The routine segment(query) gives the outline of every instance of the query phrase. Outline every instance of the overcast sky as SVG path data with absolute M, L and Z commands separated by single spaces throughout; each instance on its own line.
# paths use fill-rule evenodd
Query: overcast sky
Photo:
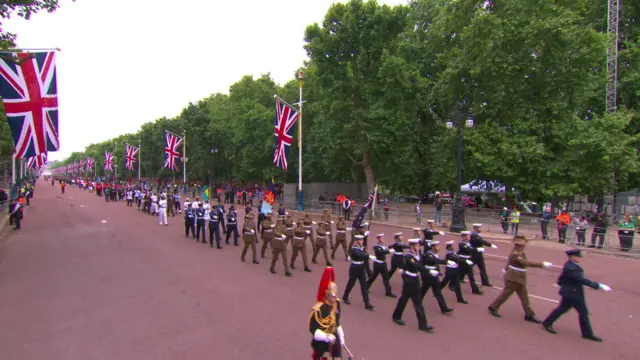
M 18 34 L 18 45 L 23 48 L 61 48 L 56 56 L 58 81 L 60 150 L 50 154 L 49 159 L 60 160 L 92 143 L 102 141 L 124 133 L 135 133 L 143 123 L 165 116 L 174 117 L 191 101 L 197 101 L 213 93 L 228 91 L 229 86 L 246 74 L 256 77 L 268 72 L 280 84 L 287 82 L 306 58 L 303 46 L 304 31 L 307 25 L 320 21 L 334 0 L 250 0 L 240 1 L 204 0 L 76 0 L 61 0 L 61 8 L 52 14 L 40 13 L 28 21 L 16 18 L 5 22 L 5 30 Z M 381 0 L 377 2 L 392 5 L 409 2 L 405 0 Z

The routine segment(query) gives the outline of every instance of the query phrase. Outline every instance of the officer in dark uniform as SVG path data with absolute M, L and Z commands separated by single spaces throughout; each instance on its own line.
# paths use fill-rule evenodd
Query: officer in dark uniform
M 205 216 L 205 211 L 203 206 L 204 204 L 203 203 L 199 203 L 199 207 L 196 211 L 196 237 L 199 243 L 200 239 L 200 235 L 202 234 L 202 243 L 206 243 L 205 223 L 204 214 Z
M 473 294 L 480 295 L 484 294 L 479 289 L 475 281 L 473 270 L 473 264 L 472 257 L 476 250 L 468 243 L 470 232 L 468 231 L 462 231 L 461 234 L 462 238 L 458 246 L 458 254 L 464 261 L 460 263 L 458 270 L 460 275 L 459 280 L 461 281 L 467 276 L 469 280 L 472 291 Z
M 579 263 L 582 256 L 580 249 L 572 249 L 565 251 L 569 258 L 564 265 L 562 272 L 557 282 L 560 289 L 559 293 L 562 299 L 559 305 L 542 323 L 544 329 L 550 333 L 556 334 L 556 330 L 552 327 L 556 320 L 572 308 L 575 308 L 579 315 L 579 321 L 583 339 L 602 342 L 601 338 L 594 335 L 589 318 L 589 314 L 586 304 L 584 292 L 584 285 L 597 290 L 600 289 L 609 292 L 613 290 L 606 285 L 592 281 L 584 277 L 584 272 Z
M 368 236 L 370 232 L 366 230 L 369 225 L 368 221 L 367 223 L 358 224 L 357 218 L 353 223 L 352 232 L 352 239 L 348 249 L 352 249 L 357 239 L 356 236 L 362 236 L 362 246 L 365 251 L 367 250 Z M 372 277 L 372 271 L 369 265 L 369 258 L 367 257 L 364 265 L 365 271 L 368 277 Z
M 427 227 L 421 230 L 424 236 L 423 241 L 424 248 L 423 249 L 423 255 L 430 251 L 430 246 L 434 239 L 436 235 L 444 235 L 445 233 L 441 231 L 436 230 L 434 227 L 434 220 L 427 220 Z
M 385 296 L 395 298 L 398 296 L 393 293 L 389 281 L 389 273 L 386 260 L 386 256 L 390 253 L 390 249 L 385 245 L 384 240 L 384 234 L 377 234 L 377 238 L 378 242 L 373 246 L 374 256 L 370 257 L 373 262 L 373 273 L 367 282 L 367 288 L 369 289 L 379 274 L 382 278 L 385 289 Z
M 209 242 L 211 247 L 213 247 L 214 237 L 215 234 L 216 247 L 221 250 L 220 239 L 221 241 L 220 233 L 220 229 L 219 227 L 220 223 L 220 219 L 217 208 L 213 208 L 209 213 L 209 221 L 208 225 L 209 231 Z
M 229 246 L 229 239 L 233 233 L 234 245 L 239 246 L 238 242 L 238 238 L 239 234 L 238 235 L 237 220 L 237 214 L 233 205 L 231 205 L 227 215 L 226 232 L 226 236 L 225 243 Z
M 428 290 L 432 289 L 433 294 L 437 301 L 442 313 L 445 314 L 453 311 L 454 310 L 448 307 L 442 295 L 439 278 L 440 274 L 440 265 L 446 265 L 448 260 L 443 260 L 439 258 L 439 241 L 432 241 L 430 249 L 422 258 L 421 261 L 424 266 L 425 270 L 422 274 L 422 285 L 420 291 L 422 301 Z
M 399 325 L 407 325 L 402 319 L 403 313 L 410 298 L 415 309 L 418 320 L 419 330 L 424 331 L 432 331 L 433 327 L 428 325 L 420 294 L 420 282 L 419 273 L 425 270 L 423 265 L 420 262 L 419 248 L 421 240 L 417 238 L 407 240 L 410 245 L 410 250 L 405 256 L 403 267 L 401 270 L 403 281 L 403 288 L 392 316 L 393 321 Z
M 226 212 L 223 204 L 219 202 L 218 203 L 216 210 L 218 211 L 218 218 L 219 216 L 222 232 L 224 234 L 226 234 L 225 214 L 225 212 Z
M 185 236 L 187 237 L 189 236 L 189 232 L 191 232 L 192 237 L 195 238 L 196 236 L 195 228 L 194 224 L 194 220 L 196 216 L 195 211 L 192 207 L 190 203 L 189 203 L 184 213 L 185 227 Z
M 409 249 L 409 245 L 404 243 L 402 237 L 402 232 L 394 234 L 394 243 L 390 247 L 390 253 L 392 254 L 391 261 L 391 267 L 389 275 L 389 279 L 397 269 L 402 269 L 402 265 L 404 260 L 404 250 Z
M 489 282 L 488 278 L 484 259 L 483 254 L 485 250 L 485 247 L 490 247 L 497 250 L 497 246 L 490 243 L 483 239 L 484 238 L 480 235 L 482 224 L 475 223 L 477 224 L 473 224 L 473 229 L 470 234 L 470 246 L 475 249 L 471 259 L 475 264 L 479 271 L 481 279 L 482 286 L 493 287 Z
M 350 254 L 351 264 L 349 270 L 349 278 L 343 297 L 343 302 L 348 305 L 350 304 L 349 295 L 357 280 L 360 284 L 361 290 L 366 309 L 372 311 L 376 308 L 370 303 L 366 280 L 365 261 L 369 256 L 366 252 L 362 244 L 364 237 L 363 235 L 355 235 L 355 244 L 350 250 Z
M 445 272 L 445 276 L 440 284 L 440 288 L 444 289 L 447 285 L 450 290 L 455 292 L 458 303 L 469 304 L 464 298 L 461 291 L 459 279 L 460 277 L 459 272 L 459 268 L 462 262 L 466 261 L 461 258 L 455 252 L 453 246 L 454 242 L 453 240 L 446 243 L 446 253 L 447 267 Z

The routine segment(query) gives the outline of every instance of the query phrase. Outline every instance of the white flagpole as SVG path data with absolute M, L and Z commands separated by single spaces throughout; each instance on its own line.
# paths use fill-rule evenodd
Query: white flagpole
M 300 71 L 299 74 L 299 103 L 298 126 L 299 144 L 298 142 L 299 150 L 299 179 L 298 183 L 299 191 L 298 195 L 299 199 L 298 207 L 298 211 L 303 211 L 303 201 L 302 178 L 302 118 L 303 100 L 303 96 L 302 94 L 303 90 L 304 76 L 304 72 Z
M 141 142 L 139 138 L 138 149 L 138 160 L 139 164 L 138 169 L 138 180 L 140 183 L 141 175 Z
M 186 149 L 186 130 L 183 130 L 183 184 L 184 192 L 188 191 L 187 190 L 186 183 L 186 164 L 187 160 Z
M 15 194 L 14 191 L 15 186 L 16 182 L 16 165 L 15 152 L 11 157 L 11 168 L 12 174 L 11 189 L 10 194 L 13 195 Z
M 377 184 L 374 190 L 374 194 L 372 206 L 372 216 L 375 217 L 375 208 L 377 200 L 378 191 L 378 187 Z

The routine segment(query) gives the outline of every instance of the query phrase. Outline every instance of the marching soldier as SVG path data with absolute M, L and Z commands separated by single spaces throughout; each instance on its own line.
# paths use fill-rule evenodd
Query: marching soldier
M 321 221 L 326 223 L 328 227 L 327 228 L 327 236 L 329 240 L 329 245 L 331 250 L 335 249 L 334 248 L 334 244 L 331 226 L 331 224 L 334 224 L 334 221 L 331 220 L 331 210 L 329 209 L 324 209 L 321 217 Z
M 458 246 L 458 253 L 459 257 L 466 261 L 461 262 L 459 268 L 459 280 L 461 281 L 467 276 L 469 280 L 472 291 L 473 294 L 480 295 L 484 294 L 479 289 L 475 281 L 473 271 L 473 267 L 474 263 L 471 259 L 475 251 L 468 242 L 470 233 L 469 231 L 462 231 L 461 234 L 462 238 Z
M 251 247 L 253 262 L 255 264 L 260 264 L 257 260 L 256 239 L 256 225 L 252 213 L 248 213 L 243 226 L 243 236 L 244 246 L 242 250 L 241 257 L 241 261 L 245 261 L 246 254 L 250 246 Z
M 160 225 L 164 225 L 167 226 L 167 202 L 166 197 L 165 195 L 161 195 L 160 199 L 158 202 L 158 207 L 159 221 Z
M 525 321 L 536 323 L 542 323 L 535 316 L 534 312 L 530 307 L 526 281 L 527 267 L 546 268 L 550 267 L 552 264 L 548 262 L 537 263 L 528 261 L 524 249 L 526 245 L 526 240 L 524 236 L 518 235 L 514 240 L 514 247 L 508 259 L 505 269 L 505 283 L 504 288 L 500 294 L 488 308 L 490 314 L 496 317 L 501 317 L 498 311 L 501 305 L 505 303 L 515 292 L 521 300 L 522 306 L 525 313 Z
M 293 216 L 289 214 L 286 214 L 285 229 L 286 227 L 285 233 L 286 237 L 285 244 L 285 248 L 288 244 L 292 243 L 295 232 L 295 228 L 296 224 L 293 220 Z
M 274 232 L 276 225 L 272 223 L 272 214 L 267 212 L 264 216 L 260 233 L 261 233 L 261 239 L 263 243 L 261 250 L 261 258 L 265 258 L 265 253 L 268 245 L 270 244 L 274 237 Z
M 474 251 L 471 259 L 476 265 L 479 271 L 481 279 L 482 286 L 492 287 L 488 279 L 483 253 L 485 252 L 485 247 L 490 247 L 497 250 L 497 246 L 488 242 L 482 238 L 480 234 L 482 225 L 477 223 L 473 225 L 473 229 L 470 235 L 470 244 Z
M 354 245 L 357 240 L 356 236 L 360 235 L 362 238 L 361 245 L 366 252 L 367 248 L 369 230 L 364 230 L 369 226 L 368 222 L 360 225 L 356 230 L 355 226 L 352 231 L 352 238 L 351 243 L 349 248 L 352 249 Z M 367 276 L 370 277 L 372 276 L 372 271 L 369 265 L 369 256 L 364 260 L 364 268 Z
M 446 303 L 442 294 L 439 280 L 440 270 L 440 265 L 448 264 L 447 260 L 441 260 L 439 257 L 439 241 L 432 241 L 430 249 L 423 257 L 421 260 L 425 270 L 422 274 L 422 280 L 423 282 L 420 291 L 422 301 L 428 290 L 432 289 L 433 294 L 437 301 L 441 311 L 444 314 L 450 313 L 454 309 L 449 308 Z
M 440 284 L 440 288 L 444 289 L 447 285 L 450 290 L 455 292 L 458 303 L 469 304 L 464 298 L 461 291 L 460 282 L 459 267 L 464 260 L 455 252 L 453 246 L 454 242 L 453 240 L 446 243 L 446 255 L 447 265 L 444 278 Z
M 335 282 L 335 274 L 333 268 L 329 267 L 324 270 L 317 296 L 317 303 L 313 307 L 309 319 L 309 330 L 312 335 L 311 346 L 313 350 L 312 360 L 335 359 L 341 359 L 341 349 L 345 344 L 344 332 L 340 324 L 341 308 L 340 301 L 337 297 L 337 286 Z
M 192 208 L 190 202 L 184 212 L 185 228 L 185 236 L 188 237 L 190 231 L 193 238 L 195 238 L 196 234 L 195 230 L 194 221 L 196 215 L 194 209 Z
M 428 325 L 420 294 L 420 282 L 419 273 L 425 269 L 420 263 L 419 247 L 421 240 L 418 238 L 408 240 L 410 247 L 410 251 L 405 255 L 405 259 L 402 271 L 401 269 L 403 284 L 402 293 L 399 298 L 392 316 L 393 321 L 399 325 L 407 325 L 401 318 L 406 307 L 408 300 L 411 299 L 415 309 L 420 331 L 432 331 L 433 327 Z
M 391 261 L 391 268 L 389 274 L 389 279 L 397 269 L 402 269 L 404 258 L 404 250 L 409 249 L 409 245 L 404 243 L 402 237 L 402 231 L 394 234 L 394 243 L 390 247 L 390 253 L 392 254 Z
M 306 238 L 310 235 L 310 231 L 305 229 L 304 222 L 303 218 L 298 220 L 297 225 L 295 230 L 292 245 L 292 254 L 290 268 L 295 270 L 295 261 L 299 253 L 302 258 L 305 272 L 312 272 L 308 265 L 307 259 L 306 248 Z
M 238 238 L 239 234 L 238 235 L 237 220 L 237 214 L 233 205 L 231 205 L 227 215 L 226 232 L 226 239 L 225 241 L 228 246 L 229 244 L 229 237 L 233 234 L 234 245 L 239 246 L 238 242 Z M 224 222 L 223 225 L 224 227 Z
M 556 320 L 572 308 L 575 308 L 579 315 L 580 325 L 583 339 L 602 342 L 602 338 L 595 336 L 593 332 L 589 318 L 589 313 L 586 304 L 584 293 L 584 285 L 597 290 L 600 289 L 606 292 L 613 291 L 610 287 L 604 284 L 592 281 L 584 277 L 584 272 L 579 263 L 582 256 L 580 249 L 571 249 L 566 251 L 569 259 L 564 265 L 562 272 L 557 282 L 560 289 L 559 293 L 562 299 L 558 306 L 542 323 L 544 329 L 550 333 L 555 334 L 557 333 L 553 326 Z
M 209 212 L 209 222 L 208 226 L 209 230 L 209 240 L 210 248 L 214 246 L 214 237 L 215 235 L 216 246 L 219 250 L 222 248 L 220 244 L 221 237 L 220 234 L 220 219 L 219 214 L 216 207 Z
M 332 265 L 329 259 L 327 248 L 327 241 L 330 234 L 330 222 L 326 221 L 322 221 L 318 226 L 317 231 L 317 235 L 315 241 L 315 245 L 312 258 L 312 263 L 317 264 L 317 261 L 316 261 L 318 253 L 322 250 L 323 256 L 328 267 Z
M 172 217 L 175 217 L 175 201 L 174 197 L 170 195 L 169 197 L 165 196 L 167 200 L 167 210 L 166 208 L 167 215 L 168 217 L 169 213 L 170 213 Z
M 355 235 L 355 243 L 350 252 L 351 264 L 349 270 L 349 279 L 344 292 L 343 299 L 344 303 L 348 305 L 350 304 L 349 296 L 357 280 L 360 284 L 361 292 L 367 310 L 373 311 L 375 308 L 370 302 L 366 280 L 365 264 L 364 260 L 369 257 L 364 248 L 362 242 L 365 236 L 361 235 Z
M 331 258 L 335 261 L 335 255 L 337 250 L 340 245 L 344 252 L 345 258 L 348 257 L 347 245 L 346 243 L 347 235 L 347 231 L 350 230 L 346 226 L 343 216 L 340 216 L 337 223 L 336 228 L 336 241 L 333 248 Z
M 199 243 L 200 239 L 200 234 L 202 234 L 202 243 L 206 243 L 205 224 L 204 216 L 205 216 L 204 204 L 203 203 L 199 203 L 199 207 L 196 211 L 196 237 Z
M 385 296 L 393 298 L 397 298 L 397 295 L 393 293 L 388 279 L 390 278 L 386 260 L 386 256 L 390 253 L 390 249 L 384 244 L 384 234 L 377 234 L 377 243 L 373 246 L 374 256 L 370 257 L 373 262 L 373 273 L 367 282 L 367 289 L 369 289 L 379 274 L 382 278 L 385 289 Z
M 436 230 L 434 227 L 434 220 L 427 220 L 427 227 L 423 229 L 422 230 L 424 237 L 424 242 L 429 245 L 429 249 L 425 244 L 425 247 L 422 254 L 426 254 L 429 250 L 430 252 L 430 246 L 431 242 L 433 242 L 435 236 L 440 235 L 445 235 L 445 233 L 441 231 Z
M 276 274 L 275 267 L 277 261 L 280 256 L 282 257 L 282 261 L 285 271 L 285 275 L 290 277 L 292 274 L 289 269 L 288 264 L 287 254 L 286 247 L 286 227 L 283 223 L 281 216 L 278 216 L 277 223 L 274 230 L 275 233 L 273 238 L 271 241 L 272 257 L 270 271 L 271 273 Z
M 305 230 L 309 231 L 309 237 L 311 244 L 312 251 L 314 248 L 315 250 L 315 237 L 313 229 L 313 225 L 316 225 L 316 222 L 312 220 L 312 216 L 310 211 L 306 211 L 303 221 L 304 227 Z

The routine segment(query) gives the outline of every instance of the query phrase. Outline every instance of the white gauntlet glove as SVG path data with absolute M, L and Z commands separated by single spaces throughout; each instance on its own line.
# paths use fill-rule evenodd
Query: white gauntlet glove
M 448 260 L 447 263 L 448 266 L 455 266 L 456 264 L 454 261 Z
M 330 221 L 331 225 L 332 224 L 336 223 L 334 221 Z
M 368 231 L 366 231 L 364 235 L 365 237 L 369 235 L 370 232 Z
M 306 231 L 307 235 L 310 235 L 311 233 L 312 232 L 308 230 Z
M 483 253 L 485 252 L 485 248 L 481 247 L 476 249 L 478 251 L 476 252 Z
M 544 268 L 548 268 L 552 266 L 552 263 L 550 262 L 546 262 L 546 261 L 542 263 Z
M 405 273 L 406 272 L 402 269 L 399 270 L 399 271 L 401 275 Z
M 312 221 L 312 224 L 316 225 L 317 223 L 314 221 Z
M 599 288 L 606 292 L 610 292 L 613 290 L 610 287 L 604 284 L 599 284 Z
M 440 236 L 441 235 L 445 235 L 446 234 L 442 231 L 439 231 Z
M 351 262 L 352 260 L 350 256 L 348 256 L 347 259 L 348 262 Z
M 344 345 L 345 345 L 345 339 L 344 332 L 342 326 L 338 326 L 337 329 L 337 334 L 341 344 Z
M 376 260 L 377 258 L 373 255 L 369 255 L 369 259 L 372 260 Z
M 389 250 L 390 254 L 394 254 L 397 252 L 393 249 L 391 249 Z
M 251 234 L 255 234 L 255 230 L 251 230 Z
M 469 266 L 473 266 L 474 264 L 472 261 L 468 260 L 466 260 L 466 262 Z
M 435 270 L 430 270 L 429 273 L 431 276 L 436 277 L 439 275 L 439 272 Z
M 492 244 L 491 247 L 491 248 L 495 249 L 499 248 L 497 246 Z
M 331 344 L 336 342 L 336 338 L 334 335 L 330 334 L 327 335 L 327 336 L 327 342 Z

